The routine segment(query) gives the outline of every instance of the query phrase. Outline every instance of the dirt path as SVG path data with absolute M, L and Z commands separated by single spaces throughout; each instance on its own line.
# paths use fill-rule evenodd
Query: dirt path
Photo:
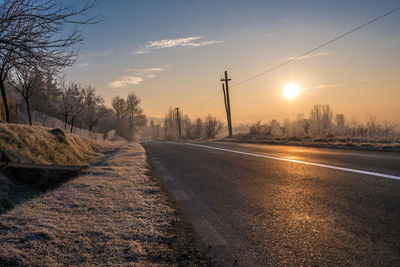
M 29 201 L 0 216 L 0 265 L 33 265 L 50 266 L 73 265 L 133 265 L 137 266 L 196 265 L 211 265 L 210 261 L 194 247 L 194 241 L 189 228 L 166 195 L 160 188 L 156 180 L 150 177 L 144 149 L 140 144 L 130 143 L 107 155 L 102 162 L 88 169 L 87 174 L 81 176 L 40 197 Z

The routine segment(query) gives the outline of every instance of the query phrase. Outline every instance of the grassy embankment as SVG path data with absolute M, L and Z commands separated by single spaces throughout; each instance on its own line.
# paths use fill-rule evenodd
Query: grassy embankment
M 95 161 L 103 155 L 100 153 L 112 149 L 112 143 L 83 138 L 58 129 L 53 129 L 37 126 L 32 126 L 12 124 L 0 124 L 0 152 L 3 151 L 10 161 L 16 163 L 23 163 L 69 165 L 84 165 Z
M 112 149 L 113 145 L 108 142 L 87 139 L 71 134 L 65 132 L 59 129 L 51 129 L 43 127 L 11 124 L 0 124 L 0 157 L 1 161 L 8 161 L 11 163 L 16 163 L 54 165 L 84 165 L 92 163 L 101 159 L 103 155 L 101 152 L 107 151 Z M 33 185 L 17 183 L 12 179 L 1 174 L 1 165 L 0 168 L 0 214 L 11 209 L 17 204 L 27 199 L 34 198 L 40 195 L 43 191 Z
M 55 190 L 47 192 L 18 206 L 4 214 L 0 214 L 0 266 L 103 266 L 107 265 L 128 266 L 213 266 L 211 262 L 195 246 L 190 227 L 185 223 L 173 204 L 161 190 L 158 181 L 150 176 L 145 150 L 139 143 L 120 143 L 117 149 L 109 153 L 94 165 L 86 170 L 86 173 L 62 185 Z

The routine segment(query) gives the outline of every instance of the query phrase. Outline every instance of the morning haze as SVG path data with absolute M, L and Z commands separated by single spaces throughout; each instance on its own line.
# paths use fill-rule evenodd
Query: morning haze
M 213 2 L 204 1 L 190 4 L 183 1 L 170 1 L 166 3 L 124 2 L 114 3 L 103 1 L 92 12 L 101 14 L 103 22 L 88 28 L 85 33 L 86 39 L 79 61 L 67 71 L 68 77 L 84 84 L 93 84 L 109 105 L 114 94 L 125 96 L 133 90 L 142 100 L 143 107 L 149 116 L 162 117 L 170 106 L 178 106 L 189 113 L 216 92 L 221 90 L 219 82 L 224 70 L 229 70 L 233 84 L 300 54 L 364 23 L 394 6 L 394 1 L 377 1 L 347 2 L 315 1 L 306 5 L 297 1 L 255 1 L 247 3 L 241 1 Z M 232 89 L 232 111 L 236 122 L 248 123 L 257 120 L 294 118 L 298 112 L 307 114 L 314 104 L 329 104 L 336 112 L 343 113 L 348 117 L 364 121 L 368 115 L 375 115 L 382 120 L 396 120 L 400 110 L 397 104 L 400 95 L 398 70 L 399 54 L 395 52 L 400 42 L 398 26 L 399 17 L 395 15 L 389 17 L 268 74 Z M 224 118 L 223 98 L 221 94 L 205 106 L 188 115 L 193 118 L 211 113 L 220 119 Z M 303 90 L 295 101 L 288 101 L 282 95 L 283 86 L 291 82 L 297 83 Z M 157 69 L 144 73 L 145 69 Z
M 327 0 L 83 0 L 0 0 L 0 266 L 312 266 L 400 266 L 400 49 L 400 0 L 331 1 Z

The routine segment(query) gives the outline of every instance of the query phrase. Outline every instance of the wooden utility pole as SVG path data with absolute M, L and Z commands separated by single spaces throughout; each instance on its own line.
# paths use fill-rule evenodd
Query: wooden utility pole
M 226 70 L 225 73 L 225 77 L 220 80 L 224 82 L 225 82 L 225 88 L 223 83 L 224 99 L 225 107 L 227 115 L 227 121 L 229 134 L 229 138 L 233 136 L 232 130 L 231 113 L 230 104 L 229 87 L 228 82 L 232 80 L 230 79 L 228 79 L 228 75 Z
M 226 93 L 225 89 L 225 85 L 226 84 L 222 83 L 222 87 L 224 96 L 224 104 L 227 117 L 227 122 L 229 122 L 229 115 L 227 103 Z M 229 130 L 229 127 L 228 128 Z
M 158 141 L 159 139 L 159 126 L 161 125 L 157 124 L 156 127 L 156 137 Z
M 180 141 L 181 137 L 181 123 L 180 119 L 179 108 L 176 108 L 177 117 L 178 131 L 178 138 Z
M 164 137 L 165 141 L 167 138 L 167 133 L 168 125 L 168 121 L 166 118 L 164 125 L 165 132 Z

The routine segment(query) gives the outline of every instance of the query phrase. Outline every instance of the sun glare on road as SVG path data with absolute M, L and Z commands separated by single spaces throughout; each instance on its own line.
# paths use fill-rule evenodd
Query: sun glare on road
M 297 97 L 300 92 L 300 88 L 297 84 L 293 83 L 292 83 L 285 85 L 283 92 L 285 97 L 291 100 Z

